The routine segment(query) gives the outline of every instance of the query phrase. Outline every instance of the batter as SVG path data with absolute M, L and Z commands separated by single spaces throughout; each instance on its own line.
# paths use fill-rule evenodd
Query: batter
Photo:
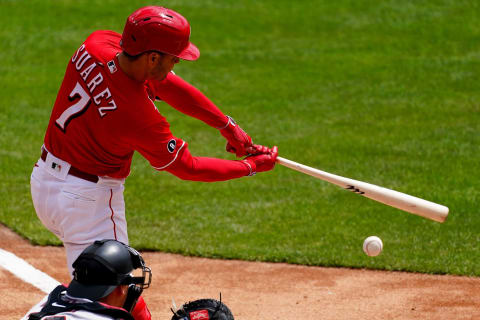
M 172 10 L 155 6 L 148 6 L 137 10 L 128 17 L 123 34 L 104 30 L 95 31 L 81 44 L 70 59 L 50 117 L 39 159 L 34 168 L 31 177 L 31 190 L 34 207 L 41 222 L 62 241 L 65 247 L 69 272 L 73 272 L 72 263 L 85 248 L 100 239 L 114 239 L 128 244 L 127 226 L 123 193 L 125 179 L 129 176 L 133 153 L 137 150 L 156 170 L 166 171 L 182 179 L 209 182 L 233 179 L 273 169 L 278 152 L 277 147 L 270 148 L 253 144 L 251 138 L 200 91 L 172 72 L 173 66 L 183 60 L 197 60 L 200 54 L 198 48 L 189 41 L 190 25 L 184 17 Z M 198 119 L 215 128 L 227 139 L 227 151 L 235 153 L 239 157 L 247 156 L 242 160 L 231 160 L 191 156 L 187 142 L 173 135 L 170 130 L 170 125 L 154 104 L 154 100 L 162 100 L 182 113 Z

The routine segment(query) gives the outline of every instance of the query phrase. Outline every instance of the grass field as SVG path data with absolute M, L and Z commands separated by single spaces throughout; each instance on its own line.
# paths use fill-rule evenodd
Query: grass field
M 199 88 L 227 114 L 231 115 L 258 143 L 279 146 L 281 156 L 326 171 L 390 188 L 446 205 L 451 213 L 443 225 L 380 204 L 321 181 L 279 166 L 272 172 L 222 183 L 199 183 L 182 181 L 168 174 L 155 172 L 144 159 L 136 154 L 125 192 L 130 241 L 134 247 L 199 256 L 285 262 L 312 265 L 356 267 L 480 276 L 479 229 L 480 147 L 480 6 L 478 2 L 461 0 L 397 1 L 340 0 L 336 1 L 281 1 L 275 0 L 170 1 L 163 3 L 140 1 L 0 1 L 0 221 L 31 241 L 40 244 L 59 244 L 58 240 L 44 228 L 35 216 L 30 196 L 29 179 L 32 166 L 39 156 L 45 129 L 68 59 L 89 33 L 97 29 L 122 30 L 126 17 L 138 7 L 148 4 L 161 4 L 181 12 L 192 24 L 192 41 L 201 49 L 201 58 L 195 62 L 182 62 L 175 69 L 178 74 Z M 193 155 L 234 159 L 224 149 L 225 140 L 213 129 L 194 119 L 187 117 L 160 102 L 157 107 L 168 119 L 175 135 L 188 141 Z M 383 238 L 384 252 L 376 258 L 369 258 L 362 251 L 362 242 L 369 234 Z

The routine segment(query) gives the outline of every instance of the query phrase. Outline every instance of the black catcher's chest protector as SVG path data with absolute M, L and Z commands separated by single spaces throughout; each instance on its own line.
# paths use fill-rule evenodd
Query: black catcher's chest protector
M 59 285 L 51 292 L 45 305 L 40 312 L 33 313 L 29 315 L 29 320 L 39 320 L 46 316 L 54 315 L 59 313 L 77 310 L 84 310 L 92 313 L 110 316 L 114 319 L 134 320 L 133 316 L 125 310 L 108 306 L 97 302 L 83 303 L 76 303 L 70 302 L 66 299 L 62 299 L 62 297 L 67 288 L 63 285 Z

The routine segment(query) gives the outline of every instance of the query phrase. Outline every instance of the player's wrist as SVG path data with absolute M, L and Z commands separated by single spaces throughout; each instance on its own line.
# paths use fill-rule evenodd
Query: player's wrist
M 241 162 L 245 165 L 246 165 L 248 169 L 248 174 L 247 172 L 246 176 L 252 176 L 256 174 L 256 164 L 253 162 L 249 161 L 245 159 L 240 161 Z
M 217 127 L 218 130 L 222 131 L 226 129 L 231 129 L 236 126 L 236 124 L 235 120 L 231 117 L 227 115 L 224 117 L 226 117 L 225 121 L 226 121 L 225 125 L 221 126 L 222 127 Z

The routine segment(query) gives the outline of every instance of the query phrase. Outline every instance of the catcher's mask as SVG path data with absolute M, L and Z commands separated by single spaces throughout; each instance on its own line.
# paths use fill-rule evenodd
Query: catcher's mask
M 128 311 L 132 309 L 144 289 L 148 288 L 151 282 L 151 270 L 146 266 L 144 261 L 138 251 L 118 241 L 108 239 L 104 240 L 96 241 L 82 252 L 72 265 L 74 269 L 73 274 L 74 278 L 69 285 L 67 290 L 67 294 L 73 297 L 84 298 L 95 301 L 107 296 L 119 285 L 129 285 L 126 301 L 123 307 Z M 142 268 L 142 276 L 136 277 L 132 276 L 131 272 L 138 268 Z

